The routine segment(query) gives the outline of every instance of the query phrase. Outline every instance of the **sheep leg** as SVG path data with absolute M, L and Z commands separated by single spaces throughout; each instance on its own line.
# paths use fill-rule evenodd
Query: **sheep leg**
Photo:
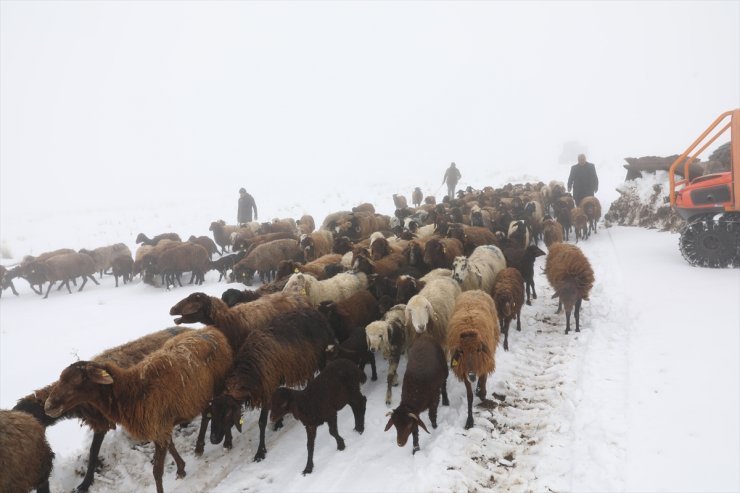
M 429 407 L 429 418 L 432 426 L 435 430 L 437 427 L 437 412 L 440 400 L 440 392 L 435 392 L 434 396 L 431 401 Z
M 516 330 L 521 332 L 521 306 L 520 308 L 516 315 L 517 323 L 517 325 Z
M 273 431 L 277 431 L 283 427 L 283 418 L 279 418 L 274 424 L 273 427 Z
M 525 288 L 526 298 L 527 296 L 526 304 L 531 306 L 530 292 L 530 288 L 528 283 L 525 282 Z
M 562 309 L 562 302 L 559 298 L 558 307 L 556 313 L 557 314 L 561 313 Z
M 470 381 L 465 377 L 464 381 L 466 388 L 468 409 L 468 413 L 467 420 L 465 425 L 465 429 L 469 429 L 472 428 L 474 423 L 472 414 L 473 394 L 472 387 Z
M 503 328 L 504 336 L 504 341 L 503 346 L 505 351 L 508 351 L 508 336 L 509 330 L 510 320 L 507 316 L 506 318 L 504 318 Z
M 486 387 L 487 381 L 487 374 L 485 374 L 479 378 L 477 387 L 476 394 L 482 401 L 486 400 L 487 391 Z
M 314 426 L 306 425 L 307 443 L 308 456 L 306 465 L 302 473 L 303 475 L 310 474 L 313 469 L 313 456 L 314 448 L 316 433 L 316 427 Z
M 164 493 L 162 484 L 162 480 L 164 468 L 164 459 L 167 451 L 167 447 L 162 445 L 158 443 L 155 443 L 155 448 L 153 468 L 153 474 L 155 481 L 156 489 L 157 493 Z
M 67 283 L 69 282 L 67 281 L 64 282 L 61 282 L 59 286 L 57 287 L 57 291 L 61 290 L 64 286 L 65 286 L 65 282 Z M 71 294 L 71 291 L 70 292 Z
M 420 450 L 419 441 L 419 439 L 418 424 L 414 423 L 412 427 L 412 438 L 413 444 L 412 455 L 413 455 L 418 451 Z
M 253 461 L 258 462 L 264 459 L 266 455 L 267 450 L 265 444 L 265 431 L 267 423 L 269 408 L 268 406 L 264 406 L 261 410 L 258 422 L 259 426 L 259 443 L 257 452 L 254 457 Z
M 341 451 L 345 449 L 345 443 L 342 437 L 338 434 L 337 419 L 337 415 L 335 411 L 327 420 L 330 435 L 334 437 L 336 441 L 338 450 Z
M 566 329 L 565 333 L 566 335 L 568 334 L 570 330 L 570 326 L 571 310 L 566 310 Z
M 196 275 L 195 271 L 191 271 L 191 277 L 189 281 L 189 284 L 193 284 L 196 278 Z
M 49 288 L 48 286 L 47 291 L 44 297 L 44 299 L 48 298 L 49 293 L 51 289 L 54 284 L 54 281 L 52 281 L 51 283 L 50 281 Z
M 94 433 L 89 453 L 88 466 L 85 476 L 82 482 L 75 490 L 77 492 L 86 492 L 94 480 L 94 474 L 96 467 L 97 469 L 99 451 L 107 431 Z
M 399 363 L 400 355 L 392 354 L 389 362 L 389 366 L 387 380 L 386 405 L 390 405 L 392 396 L 392 387 L 395 383 L 397 386 L 397 368 Z
M 447 376 L 445 376 L 445 378 L 443 382 L 441 387 L 442 403 L 445 406 L 449 406 L 449 402 L 446 385 L 447 383 Z
M 574 314 L 575 320 L 576 332 L 580 332 L 580 327 L 579 323 L 580 315 L 580 309 L 582 301 L 580 298 L 576 301 L 575 305 L 575 309 Z
M 376 363 L 375 356 L 372 352 L 368 351 L 368 358 L 371 368 L 371 379 L 372 381 L 376 381 L 378 377 L 377 378 Z M 363 366 L 363 373 L 364 371 L 364 364 Z
M 206 410 L 201 416 L 201 421 L 199 431 L 196 442 L 195 450 L 194 452 L 196 456 L 202 455 L 204 451 L 205 440 L 206 430 L 210 419 Z
M 43 289 L 39 288 L 37 291 L 36 287 L 33 284 L 29 283 L 30 286 L 34 293 L 39 294 L 39 295 L 43 294 Z
M 37 486 L 37 490 L 36 488 L 37 493 L 50 493 L 49 484 L 48 478 L 45 480 Z
M 117 275 L 113 276 L 115 277 L 115 287 L 118 287 L 118 277 Z M 125 276 L 124 278 L 124 283 L 125 281 Z
M 82 276 L 83 281 L 79 289 L 78 288 L 78 292 L 82 290 L 86 284 L 87 280 L 87 276 Z
M 176 279 L 179 286 L 180 287 L 182 287 L 181 278 L 181 273 L 177 273 L 175 276 L 175 280 Z M 173 288 L 174 286 L 174 280 L 173 282 Z
M 168 449 L 176 464 L 177 468 L 177 479 L 184 478 L 186 475 L 185 466 L 185 462 L 182 458 L 177 451 L 173 442 L 171 440 L 168 446 Z
M 93 284 L 99 285 L 99 282 L 95 279 L 93 275 L 88 275 L 88 277 L 95 283 Z
M 12 281 L 9 281 L 9 287 L 10 287 L 13 294 L 17 296 L 20 294 L 16 291 L 16 290 Z
M 537 296 L 535 288 L 535 284 L 533 280 L 529 281 L 527 281 L 531 284 L 532 294 L 532 299 L 537 299 Z
M 349 403 L 354 415 L 355 425 L 354 430 L 361 434 L 364 432 L 364 419 L 366 408 L 366 403 L 367 399 L 357 389 L 353 394 Z

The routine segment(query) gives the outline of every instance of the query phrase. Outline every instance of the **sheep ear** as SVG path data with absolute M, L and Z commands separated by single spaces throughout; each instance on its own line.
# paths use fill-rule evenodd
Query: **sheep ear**
M 393 419 L 394 418 L 390 417 L 385 427 L 384 431 L 386 432 L 392 427 L 394 423 L 393 424 Z
M 429 434 L 431 434 L 430 433 L 424 423 L 417 415 L 412 413 L 408 413 L 408 416 L 416 422 L 423 430 Z
M 115 383 L 112 377 L 106 370 L 97 368 L 88 374 L 92 382 L 99 384 L 108 385 Z

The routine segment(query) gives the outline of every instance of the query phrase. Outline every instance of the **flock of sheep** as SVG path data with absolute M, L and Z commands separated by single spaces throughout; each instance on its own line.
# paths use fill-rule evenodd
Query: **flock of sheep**
M 52 285 L 67 286 L 81 277 L 82 285 L 109 270 L 126 283 L 138 274 L 147 282 L 172 287 L 189 271 L 192 282 L 202 283 L 206 272 L 215 268 L 224 277 L 250 285 L 256 274 L 263 283 L 258 289 L 227 289 L 220 298 L 194 292 L 169 310 L 177 325 L 108 350 L 88 361 L 79 361 L 64 369 L 57 381 L 20 399 L 13 411 L 0 411 L 0 461 L 3 465 L 0 493 L 47 489 L 53 455 L 45 439 L 45 428 L 61 419 L 79 418 L 94 431 L 86 475 L 76 491 L 86 491 L 93 482 L 100 446 L 107 431 L 121 424 L 134 439 L 155 443 L 153 471 L 157 492 L 161 493 L 165 457 L 169 451 L 176 464 L 178 477 L 185 477 L 185 464 L 172 442 L 172 428 L 202 416 L 195 452 L 202 455 L 209 423 L 211 443 L 232 447 L 232 428 L 241 432 L 243 408 L 260 409 L 257 461 L 266 458 L 265 431 L 269 417 L 277 430 L 288 413 L 305 425 L 309 452 L 303 474 L 312 473 L 316 428 L 325 422 L 341 451 L 345 444 L 337 428 L 337 410 L 350 405 L 359 434 L 364 430 L 366 400 L 360 389 L 368 362 L 376 381 L 375 354 L 380 352 L 388 361 L 386 404 L 390 405 L 401 356 L 407 357 L 400 404 L 390 412 L 386 430 L 395 427 L 399 447 L 412 436 L 413 452 L 419 450 L 419 428 L 430 433 L 421 413 L 428 411 L 428 422 L 435 429 L 438 404 L 449 405 L 446 388 L 449 369 L 467 389 L 467 428 L 473 427 L 473 393 L 485 401 L 487 377 L 494 372 L 499 341 L 507 351 L 509 326 L 515 318 L 519 331 L 522 306 L 537 297 L 533 272 L 537 257 L 546 255 L 545 274 L 566 314 L 566 335 L 574 313 L 575 330 L 580 332 L 580 308 L 594 284 L 594 271 L 578 246 L 564 242 L 574 228 L 577 242 L 595 232 L 601 214 L 599 200 L 587 196 L 578 207 L 559 181 L 461 191 L 455 199 L 438 204 L 415 189 L 411 208 L 403 196 L 394 195 L 394 216 L 377 215 L 371 203 L 328 215 L 317 231 L 312 216 L 237 227 L 216 220 L 210 227 L 214 238 L 193 236 L 183 243 L 175 233 L 138 237 L 135 257 L 123 243 L 88 251 L 60 250 L 24 260 L 19 266 L 1 271 L 2 289 L 14 289 L 13 278 L 25 278 L 36 293 L 49 295 Z M 205 323 L 201 329 L 179 327 L 183 323 Z M 547 254 L 537 246 L 543 239 Z

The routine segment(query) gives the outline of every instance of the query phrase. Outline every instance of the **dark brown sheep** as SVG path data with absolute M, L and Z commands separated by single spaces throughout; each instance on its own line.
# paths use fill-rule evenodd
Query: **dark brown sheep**
M 26 266 L 26 272 L 35 278 L 42 278 L 49 283 L 44 299 L 47 298 L 52 287 L 57 282 L 61 282 L 60 287 L 65 285 L 71 295 L 71 290 L 68 283 L 77 277 L 82 277 L 83 281 L 78 291 L 83 289 L 88 279 L 92 280 L 95 284 L 99 284 L 94 276 L 97 269 L 93 260 L 89 255 L 81 253 L 68 253 L 54 256 L 45 261 L 35 261 L 29 262 Z
M 454 238 L 432 238 L 425 244 L 423 262 L 432 269 L 439 268 L 443 268 L 452 269 L 453 264 L 455 257 L 463 255 L 463 246 L 461 242 Z
M 526 285 L 527 305 L 531 305 L 530 294 L 532 298 L 537 299 L 534 280 L 534 264 L 537 257 L 545 255 L 545 252 L 535 245 L 530 245 L 525 248 L 507 246 L 502 249 L 506 258 L 507 266 L 516 268 L 521 273 Z
M 19 295 L 12 281 L 13 278 L 21 274 L 21 270 L 19 266 L 13 269 L 9 270 L 4 266 L 0 266 L 0 296 L 2 296 L 2 293 L 5 289 L 10 288 L 13 294 L 17 296 Z
M 552 219 L 545 219 L 543 222 L 543 233 L 544 243 L 548 249 L 552 244 L 557 243 L 562 243 L 564 239 L 564 229 L 560 223 Z
M 7 493 L 25 493 L 35 489 L 38 493 L 49 493 L 49 477 L 52 471 L 54 455 L 45 437 L 45 429 L 32 415 L 19 411 L 0 410 L 0 464 L 2 468 L 0 475 L 0 492 Z
M 420 188 L 421 187 L 416 187 L 412 193 L 412 203 L 414 207 L 419 207 L 421 204 L 423 200 L 423 194 Z
M 276 316 L 287 311 L 309 307 L 309 302 L 305 296 L 279 292 L 265 295 L 254 301 L 229 308 L 221 299 L 201 293 L 193 293 L 179 302 L 171 308 L 170 315 L 181 315 L 174 320 L 177 325 L 184 323 L 201 323 L 214 326 L 225 333 L 234 351 L 238 351 L 247 335 L 254 330 L 260 330 L 268 326 Z
M 517 324 L 516 330 L 521 332 L 521 309 L 524 302 L 524 280 L 521 274 L 516 268 L 508 267 L 499 272 L 496 277 L 493 289 L 493 297 L 499 317 L 499 325 L 504 334 L 504 349 L 508 352 L 508 336 L 510 323 L 516 316 Z
M 359 390 L 360 384 L 366 381 L 365 375 L 349 362 L 341 359 L 329 363 L 323 371 L 302 390 L 293 390 L 286 388 L 279 388 L 273 393 L 270 417 L 274 423 L 289 413 L 302 423 L 306 429 L 307 439 L 308 459 L 302 474 L 310 474 L 314 468 L 313 458 L 314 446 L 317 427 L 324 423 L 328 424 L 330 434 L 336 439 L 338 451 L 344 450 L 346 444 L 338 432 L 337 423 L 337 412 L 349 404 L 355 417 L 355 430 L 359 433 L 364 432 L 364 418 L 366 406 L 366 399 Z
M 141 243 L 144 245 L 156 246 L 160 241 L 165 239 L 174 241 L 181 242 L 180 236 L 176 233 L 164 233 L 157 235 L 150 239 L 143 233 L 139 233 L 136 239 L 137 244 Z
M 300 249 L 302 250 L 305 259 L 308 263 L 332 252 L 333 242 L 334 237 L 331 231 L 321 230 L 301 236 L 299 240 Z
M 302 272 L 311 274 L 318 279 L 322 280 L 327 278 L 326 271 L 326 266 L 333 264 L 337 264 L 341 262 L 342 256 L 338 254 L 334 254 L 330 253 L 322 256 L 312 261 L 302 264 L 299 262 L 288 260 L 283 261 L 279 264 L 276 275 L 276 279 L 281 279 L 296 272 Z
M 221 299 L 230 308 L 243 303 L 248 303 L 257 299 L 262 295 L 258 292 L 247 289 L 241 290 L 230 288 L 222 293 Z
M 225 221 L 221 220 L 211 222 L 209 227 L 209 231 L 212 231 L 215 243 L 220 247 L 220 253 L 223 254 L 233 246 L 232 234 L 237 233 L 242 229 L 236 225 L 226 225 Z
M 459 239 L 463 246 L 463 254 L 469 256 L 478 246 L 487 245 L 498 245 L 498 242 L 493 232 L 483 227 L 469 226 L 458 224 L 448 226 L 447 237 Z
M 403 380 L 401 399 L 399 406 L 393 410 L 384 430 L 389 430 L 392 426 L 396 426 L 398 446 L 403 447 L 407 442 L 409 435 L 413 435 L 413 445 L 412 454 L 419 450 L 418 427 L 429 433 L 428 429 L 419 416 L 423 411 L 428 410 L 430 421 L 433 428 L 437 428 L 437 412 L 441 393 L 443 405 L 449 405 L 446 387 L 448 369 L 443 348 L 430 336 L 425 334 L 416 338 L 408 351 L 408 361 Z
M 247 256 L 245 251 L 238 251 L 237 253 L 225 255 L 216 260 L 211 262 L 210 269 L 219 271 L 219 282 L 223 279 L 228 279 L 228 271 L 233 269 L 236 264 Z
M 392 243 L 386 237 L 379 237 L 371 242 L 369 247 L 371 259 L 376 261 L 381 259 L 384 257 L 393 253 L 403 253 L 408 243 L 406 240 L 394 239 Z
M 325 363 L 325 349 L 334 337 L 325 317 L 312 307 L 283 313 L 275 318 L 265 330 L 253 330 L 248 334 L 235 359 L 233 368 L 226 379 L 224 392 L 213 400 L 212 408 L 211 443 L 219 443 L 225 431 L 234 425 L 241 432 L 241 404 L 245 403 L 252 408 L 261 408 L 259 420 L 259 444 L 254 460 L 259 461 L 266 457 L 265 430 L 272 395 L 280 385 L 294 386 L 306 384 Z
M 583 210 L 587 217 L 589 226 L 588 230 L 588 234 L 595 233 L 597 232 L 597 224 L 602 214 L 600 201 L 596 197 L 590 196 L 589 197 L 585 197 L 581 200 L 580 207 Z
M 408 203 L 406 197 L 402 195 L 394 194 L 393 195 L 393 201 L 396 209 L 404 209 L 408 207 Z
M 564 243 L 559 243 L 551 246 L 546 258 L 545 271 L 548 280 L 556 292 L 552 298 L 559 297 L 559 303 L 566 308 L 566 335 L 570 329 L 570 317 L 575 307 L 575 331 L 580 333 L 580 308 L 583 300 L 588 300 L 590 292 L 594 282 L 594 273 L 589 261 L 577 246 Z
M 23 411 L 32 415 L 45 427 L 51 426 L 61 420 L 74 418 L 79 419 L 93 431 L 93 439 L 90 447 L 87 471 L 81 484 L 77 486 L 76 491 L 80 492 L 87 491 L 94 480 L 94 472 L 98 463 L 98 454 L 104 438 L 107 432 L 115 428 L 115 423 L 106 418 L 98 409 L 89 404 L 82 404 L 70 408 L 62 414 L 54 418 L 47 415 L 44 411 L 44 405 L 57 381 L 18 400 L 13 410 Z M 109 362 L 114 363 L 123 368 L 133 366 L 150 353 L 162 347 L 165 342 L 177 335 L 194 330 L 180 327 L 171 327 L 144 336 L 119 346 L 107 350 L 91 359 L 96 362 Z M 203 450 L 205 427 L 196 446 L 196 453 Z
M 293 239 L 281 239 L 262 244 L 253 249 L 246 257 L 234 266 L 234 275 L 236 280 L 247 285 L 251 285 L 254 274 L 258 273 L 262 282 L 269 282 L 275 279 L 276 273 L 280 262 L 284 260 L 303 260 L 303 255 L 299 247 L 298 241 Z
M 377 381 L 377 371 L 374 353 L 369 350 L 365 328 L 364 326 L 357 326 L 351 330 L 347 339 L 337 344 L 330 344 L 327 348 L 327 360 L 346 359 L 355 363 L 364 374 L 365 366 L 369 363 L 371 366 L 371 381 Z
M 222 333 L 212 327 L 180 334 L 171 339 L 160 349 L 151 353 L 131 368 L 122 368 L 114 363 L 83 361 L 72 364 L 64 370 L 46 402 L 45 411 L 50 417 L 58 417 L 79 404 L 92 403 L 112 422 L 120 423 L 134 439 L 154 442 L 155 446 L 153 473 L 158 493 L 163 493 L 162 480 L 165 456 L 169 450 L 177 465 L 177 477 L 185 477 L 185 464 L 175 448 L 171 437 L 173 426 L 185 423 L 202 414 L 225 378 L 233 359 L 231 348 Z
M 571 220 L 571 224 L 574 229 L 576 237 L 576 243 L 582 239 L 584 240 L 588 238 L 588 218 L 584 212 L 579 206 L 570 210 Z
M 115 279 L 115 284 L 118 288 L 118 278 L 122 276 L 123 283 L 126 284 L 133 279 L 134 261 L 130 254 L 128 255 L 121 255 L 112 259 L 111 266 L 112 273 Z
M 112 245 L 96 248 L 92 250 L 81 249 L 78 253 L 84 253 L 90 256 L 93 260 L 102 279 L 104 272 L 111 268 L 113 259 L 119 256 L 124 255 L 131 257 L 131 251 L 124 243 L 117 243 Z
M 363 272 L 369 275 L 375 274 L 381 277 L 390 278 L 394 278 L 399 275 L 400 271 L 407 266 L 407 261 L 406 256 L 401 253 L 393 253 L 382 258 L 376 261 L 371 260 L 365 255 L 358 255 L 353 264 L 353 269 L 359 272 Z
M 209 259 L 207 250 L 203 247 L 197 244 L 185 242 L 177 244 L 172 247 L 165 250 L 159 256 L 155 257 L 148 267 L 154 275 L 161 275 L 163 284 L 168 288 L 175 285 L 175 280 L 181 286 L 180 276 L 185 272 L 192 272 L 191 276 L 190 283 L 202 284 L 204 281 L 204 275 L 211 267 L 211 262 Z
M 349 337 L 353 328 L 360 326 L 364 328 L 367 324 L 380 318 L 377 299 L 367 290 L 360 290 L 347 298 L 336 302 L 332 301 L 324 301 L 319 304 L 318 310 L 326 316 L 333 331 L 338 341 L 343 342 Z
M 213 240 L 207 236 L 197 236 L 191 235 L 187 241 L 191 243 L 197 244 L 203 247 L 207 250 L 209 259 L 213 260 L 212 259 L 213 254 L 218 252 L 219 248 Z

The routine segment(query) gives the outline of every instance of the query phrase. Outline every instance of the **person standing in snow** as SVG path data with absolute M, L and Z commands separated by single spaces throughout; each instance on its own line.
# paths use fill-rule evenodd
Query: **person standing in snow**
M 458 182 L 461 177 L 461 173 L 456 167 L 455 163 L 453 161 L 450 166 L 446 171 L 444 175 L 442 184 L 447 183 L 448 189 L 448 196 L 450 200 L 454 199 L 455 188 Z
M 243 188 L 239 189 L 240 197 L 238 203 L 238 224 L 242 226 L 252 221 L 252 210 L 254 210 L 254 220 L 258 220 L 258 216 L 256 204 L 254 199 L 251 195 L 247 193 L 245 189 Z
M 572 166 L 567 184 L 567 188 L 569 192 L 572 190 L 575 203 L 578 208 L 582 199 L 589 196 L 594 196 L 598 189 L 598 179 L 594 164 L 587 162 L 585 154 L 578 154 L 578 163 Z

